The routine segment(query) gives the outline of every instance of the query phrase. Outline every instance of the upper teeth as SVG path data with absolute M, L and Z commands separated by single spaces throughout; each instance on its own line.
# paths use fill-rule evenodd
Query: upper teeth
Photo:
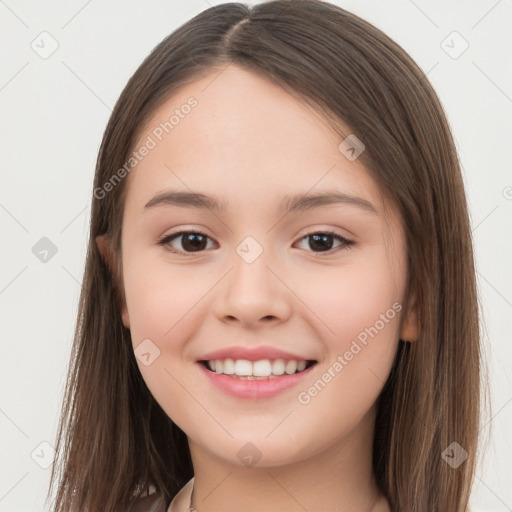
M 207 364 L 209 368 L 219 374 L 235 375 L 242 376 L 259 376 L 263 377 L 273 375 L 293 374 L 297 372 L 305 369 L 307 362 L 303 360 L 302 361 L 277 359 L 272 361 L 267 359 L 252 362 L 250 361 L 241 359 L 235 360 L 228 358 L 223 360 L 208 360 Z

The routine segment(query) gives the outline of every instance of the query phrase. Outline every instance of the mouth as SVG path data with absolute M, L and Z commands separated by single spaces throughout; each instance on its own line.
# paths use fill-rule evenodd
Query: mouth
M 271 380 L 297 374 L 304 372 L 316 364 L 317 360 L 296 360 L 274 359 L 264 359 L 256 361 L 251 361 L 243 359 L 237 359 L 225 358 L 227 359 L 207 360 L 203 360 L 197 361 L 208 371 L 215 374 L 241 380 Z
M 294 388 L 307 380 L 317 364 L 316 360 L 300 360 L 272 359 L 251 361 L 242 359 L 228 359 L 204 360 L 197 361 L 198 366 L 208 382 L 223 393 L 237 399 L 254 400 L 270 399 L 286 391 Z

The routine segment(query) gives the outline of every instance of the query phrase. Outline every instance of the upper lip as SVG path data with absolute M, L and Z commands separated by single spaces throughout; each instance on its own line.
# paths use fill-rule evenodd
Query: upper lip
M 240 359 L 251 361 L 255 361 L 267 359 L 280 359 L 302 361 L 309 361 L 314 359 L 307 358 L 269 346 L 262 346 L 251 348 L 239 346 L 234 346 L 213 351 L 206 354 L 197 359 L 197 362 L 230 358 L 235 360 Z

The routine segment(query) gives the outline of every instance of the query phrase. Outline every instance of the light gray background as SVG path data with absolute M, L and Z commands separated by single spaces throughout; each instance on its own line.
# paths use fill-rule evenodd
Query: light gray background
M 57 422 L 74 327 L 85 256 L 94 168 L 97 152 L 111 109 L 129 77 L 155 45 L 181 24 L 214 3 L 205 1 L 70 1 L 24 2 L 17 0 L 0 0 L 0 79 L 1 159 L 0 218 L 2 245 L 0 256 L 0 462 L 0 511 L 42 511 L 49 479 L 51 462 Z M 512 511 L 512 384 L 511 360 L 512 274 L 511 270 L 512 196 L 511 149 L 512 133 L 512 70 L 510 65 L 512 0 L 453 1 L 397 0 L 383 2 L 367 0 L 338 0 L 334 2 L 375 24 L 405 48 L 428 75 L 445 107 L 460 153 L 470 206 L 477 261 L 485 344 L 492 388 L 492 407 L 482 433 L 491 427 L 489 447 L 477 471 L 472 500 L 473 511 Z M 58 252 L 43 263 L 31 250 L 42 237 L 49 237 Z M 52 38 L 59 44 L 55 52 L 44 59 L 40 54 L 51 49 Z M 463 41 L 451 32 L 457 31 L 470 46 L 457 58 L 451 58 L 463 49 Z

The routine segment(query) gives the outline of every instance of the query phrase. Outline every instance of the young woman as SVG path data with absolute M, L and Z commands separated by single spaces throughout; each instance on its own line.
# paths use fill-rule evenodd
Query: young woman
M 370 24 L 340 8 L 317 0 L 276 0 L 250 7 L 233 3 L 214 6 L 190 20 L 159 44 L 131 77 L 113 111 L 100 148 L 94 184 L 90 239 L 73 353 L 57 446 L 60 457 L 52 475 L 52 486 L 58 483 L 55 511 L 210 511 L 466 512 L 477 455 L 480 386 L 479 325 L 471 238 L 464 188 L 451 133 L 438 98 L 421 70 L 398 45 Z

